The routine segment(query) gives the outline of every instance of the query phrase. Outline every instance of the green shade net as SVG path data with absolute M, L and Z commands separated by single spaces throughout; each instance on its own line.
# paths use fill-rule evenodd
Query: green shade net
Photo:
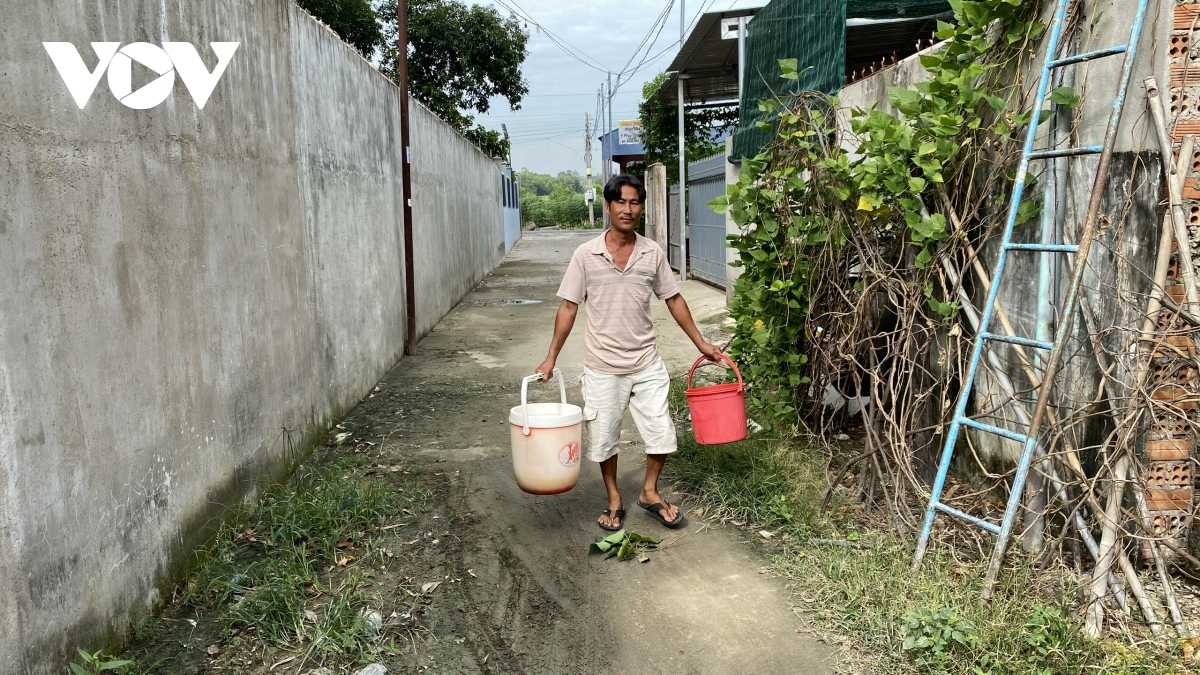
M 745 81 L 737 130 L 734 134 L 732 158 L 736 161 L 756 155 L 770 140 L 769 132 L 755 126 L 760 121 L 771 121 L 757 108 L 760 101 L 811 90 L 833 94 L 842 88 L 845 78 L 847 18 L 886 19 L 927 17 L 949 11 L 949 0 L 773 0 L 750 22 L 746 43 Z M 779 59 L 798 59 L 799 80 L 785 80 L 780 77 Z
M 847 0 L 847 18 L 885 19 L 908 18 L 918 18 L 936 15 L 949 11 L 950 7 L 948 0 Z

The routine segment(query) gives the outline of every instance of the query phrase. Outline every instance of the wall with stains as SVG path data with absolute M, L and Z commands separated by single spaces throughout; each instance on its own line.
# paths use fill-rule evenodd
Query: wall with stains
M 423 336 L 495 267 L 502 261 L 506 252 L 500 169 L 464 137 L 443 123 L 430 111 L 414 101 L 411 107 L 410 129 L 413 155 L 413 220 L 421 226 L 414 229 L 414 237 L 418 335 Z
M 248 499 L 290 467 L 282 426 L 303 449 L 360 399 L 401 356 L 405 332 L 398 90 L 350 48 L 288 0 L 233 2 L 57 1 L 11 4 L 0 27 L 0 489 L 0 673 L 59 673 L 75 647 L 111 646 L 169 590 L 186 560 L 227 506 Z M 491 161 L 415 104 L 413 142 L 421 168 L 415 202 L 422 327 L 432 326 L 504 253 L 499 172 Z M 85 109 L 78 109 L 40 42 L 71 41 L 90 71 L 98 61 L 88 42 L 191 41 L 211 68 L 210 40 L 242 43 L 202 111 L 177 77 L 172 94 L 160 106 L 138 111 L 119 104 L 102 78 Z M 149 79 L 135 72 L 135 89 Z

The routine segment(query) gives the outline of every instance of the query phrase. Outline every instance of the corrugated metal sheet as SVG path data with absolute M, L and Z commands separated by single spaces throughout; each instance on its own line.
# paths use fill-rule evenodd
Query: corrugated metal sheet
M 717 213 L 708 207 L 709 202 L 726 193 L 725 179 L 726 157 L 723 151 L 709 157 L 689 163 L 688 172 L 689 267 L 691 276 L 724 289 L 726 281 L 726 227 L 725 216 Z

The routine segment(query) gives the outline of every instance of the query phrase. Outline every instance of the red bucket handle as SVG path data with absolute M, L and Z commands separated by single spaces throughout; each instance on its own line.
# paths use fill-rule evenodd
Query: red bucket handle
M 702 355 L 693 365 L 688 373 L 687 382 L 687 390 L 692 391 L 692 381 L 695 370 L 705 362 L 714 363 L 708 360 L 707 356 Z M 739 391 L 745 389 L 740 371 L 735 363 L 729 357 L 722 353 L 721 358 L 733 368 L 737 377 L 739 386 Z

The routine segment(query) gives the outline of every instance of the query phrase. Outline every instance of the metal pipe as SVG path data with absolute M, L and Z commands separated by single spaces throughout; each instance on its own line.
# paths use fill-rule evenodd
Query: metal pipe
M 411 356 L 416 354 L 417 342 L 417 325 L 413 226 L 412 211 L 412 155 L 410 141 L 409 82 L 407 49 L 408 45 L 407 0 L 397 0 L 397 75 L 400 103 L 401 144 L 403 149 L 402 166 L 402 200 L 404 258 L 405 268 L 406 334 L 404 353 Z
M 739 107 L 741 104 L 741 100 L 744 94 L 744 85 L 746 37 L 747 18 L 743 16 L 738 18 L 738 91 Z
M 1046 342 L 1052 341 L 1056 306 L 1053 296 L 1056 280 L 1053 270 L 1058 266 L 1050 249 L 1043 249 L 1038 259 L 1038 287 L 1036 296 L 1037 310 L 1035 325 L 1036 340 Z M 1022 546 L 1026 552 L 1040 552 L 1044 546 L 1046 495 L 1042 474 L 1034 473 L 1026 489 L 1026 515 Z M 1060 207 L 1060 184 L 1057 180 L 1061 164 L 1067 161 L 1065 155 L 1047 163 L 1043 176 L 1049 175 L 1049 180 L 1044 181 L 1042 213 L 1040 219 L 1040 243 L 1048 247 L 1058 244 L 1055 228 Z M 1060 149 L 1062 137 L 1060 130 L 1065 128 L 1063 117 L 1067 107 L 1055 106 L 1046 138 L 1048 150 Z M 1052 76 L 1052 87 L 1061 86 L 1067 70 L 1058 69 Z M 1062 43 L 1057 56 L 1061 59 L 1070 49 L 1072 40 L 1068 37 Z M 1034 366 L 1040 368 L 1045 360 L 1043 353 L 1034 352 Z

